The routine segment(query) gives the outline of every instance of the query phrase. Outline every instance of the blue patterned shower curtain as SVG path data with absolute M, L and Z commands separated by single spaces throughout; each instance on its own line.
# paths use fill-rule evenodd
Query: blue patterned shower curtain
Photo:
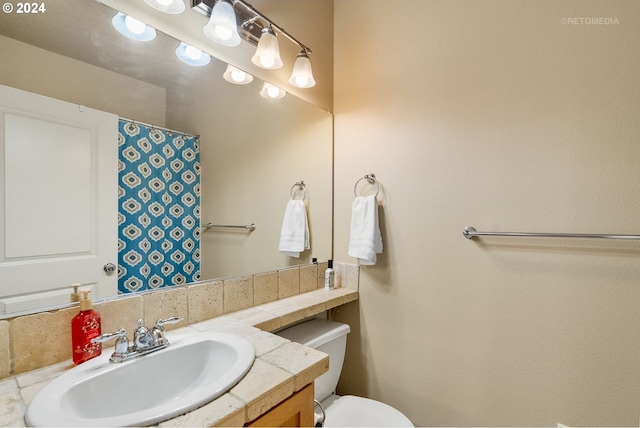
M 142 124 L 119 120 L 119 217 L 118 286 L 120 294 L 194 282 L 200 279 L 200 179 L 199 142 L 197 138 L 148 127 Z

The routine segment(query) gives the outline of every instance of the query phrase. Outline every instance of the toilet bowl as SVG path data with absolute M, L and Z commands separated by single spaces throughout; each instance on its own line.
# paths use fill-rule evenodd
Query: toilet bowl
M 408 418 L 395 408 L 375 400 L 350 395 L 338 396 L 334 394 L 343 365 L 346 346 L 346 337 L 350 330 L 349 325 L 323 319 L 313 319 L 280 331 L 277 334 L 292 341 L 300 343 L 328 354 L 330 363 L 328 372 L 317 378 L 314 383 L 315 398 L 321 405 L 325 413 L 324 427 L 410 427 L 414 426 Z

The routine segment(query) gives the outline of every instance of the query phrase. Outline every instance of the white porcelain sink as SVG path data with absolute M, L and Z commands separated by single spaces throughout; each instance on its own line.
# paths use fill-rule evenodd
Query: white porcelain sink
M 99 357 L 77 366 L 55 379 L 39 392 L 27 409 L 26 421 L 29 426 L 138 426 L 151 425 L 194 409 L 222 395 L 242 379 L 253 364 L 255 353 L 253 346 L 243 338 L 226 333 L 199 333 L 177 339 L 169 337 L 172 344 L 163 350 L 122 363 L 112 363 L 108 361 L 111 353 L 109 348 Z

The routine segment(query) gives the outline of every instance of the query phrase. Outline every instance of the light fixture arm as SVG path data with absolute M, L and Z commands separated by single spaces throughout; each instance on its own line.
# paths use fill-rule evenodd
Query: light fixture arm
M 256 9 L 250 4 L 242 0 L 232 0 L 234 5 L 239 4 L 252 13 L 269 24 L 273 28 L 286 37 L 291 41 L 296 44 L 306 53 L 312 53 L 311 49 L 306 46 L 300 42 L 292 36 L 281 27 L 276 24 Z
M 253 17 L 242 22 L 241 27 L 244 27 L 253 23 L 259 19 L 261 18 L 258 16 L 253 16 Z

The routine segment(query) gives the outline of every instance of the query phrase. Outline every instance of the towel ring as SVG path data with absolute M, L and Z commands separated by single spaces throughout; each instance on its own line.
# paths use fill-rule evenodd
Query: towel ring
M 354 194 L 357 198 L 358 196 L 357 191 L 357 187 L 360 182 L 360 181 L 365 180 L 370 184 L 372 185 L 376 184 L 376 191 L 375 196 L 377 197 L 379 193 L 380 188 L 379 184 L 376 179 L 375 174 L 371 173 L 372 174 L 367 174 L 363 177 L 357 180 L 354 186 Z
M 294 184 L 290 189 L 289 198 L 292 199 L 296 192 L 300 190 L 303 191 L 303 196 L 302 200 L 304 201 L 306 198 L 306 186 L 303 180 L 300 181 L 295 183 Z M 299 190 L 294 190 L 297 186 Z

